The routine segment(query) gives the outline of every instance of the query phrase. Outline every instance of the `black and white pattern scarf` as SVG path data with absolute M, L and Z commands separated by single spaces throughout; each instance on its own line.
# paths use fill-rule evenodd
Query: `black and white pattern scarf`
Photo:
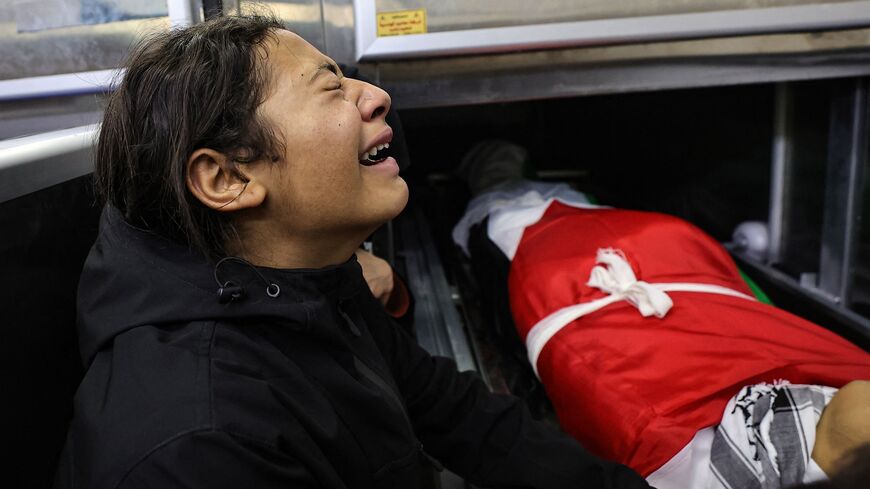
M 721 424 L 716 428 L 711 449 L 710 466 L 713 476 L 710 480 L 710 487 L 714 489 L 777 489 L 804 483 L 824 476 L 811 457 L 815 439 L 815 429 L 824 408 L 836 392 L 834 388 L 806 385 L 792 385 L 781 382 L 774 384 L 758 384 L 745 387 L 728 403 Z

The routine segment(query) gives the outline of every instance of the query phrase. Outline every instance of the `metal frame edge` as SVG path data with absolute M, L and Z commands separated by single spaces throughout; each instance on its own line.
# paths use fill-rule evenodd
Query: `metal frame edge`
M 656 41 L 794 31 L 835 29 L 870 25 L 870 1 L 721 11 L 527 25 L 384 37 L 376 37 L 376 0 L 354 0 L 356 27 L 356 57 L 358 61 L 372 61 L 393 59 L 482 53 Z

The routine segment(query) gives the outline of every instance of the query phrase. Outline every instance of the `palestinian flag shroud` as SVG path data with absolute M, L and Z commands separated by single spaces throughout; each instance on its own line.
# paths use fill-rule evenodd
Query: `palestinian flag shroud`
M 645 317 L 627 300 L 614 301 L 567 324 L 541 346 L 536 367 L 564 428 L 597 455 L 624 463 L 647 477 L 682 449 L 700 429 L 717 425 L 727 402 L 745 385 L 786 380 L 796 384 L 814 384 L 838 387 L 854 379 L 870 379 L 870 355 L 826 329 L 772 306 L 744 297 L 752 295 L 729 255 L 717 242 L 686 221 L 662 214 L 612 209 L 578 209 L 553 201 L 540 221 L 526 228 L 510 269 L 509 288 L 513 313 L 519 334 L 524 340 L 535 325 L 562 308 L 603 299 L 612 294 L 588 283 L 601 250 L 616 250 L 641 284 L 701 284 L 700 288 L 730 290 L 735 294 L 672 290 L 666 292 L 672 304 L 661 318 L 654 314 Z

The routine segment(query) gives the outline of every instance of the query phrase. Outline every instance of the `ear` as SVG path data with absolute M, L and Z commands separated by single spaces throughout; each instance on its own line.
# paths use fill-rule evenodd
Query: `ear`
M 266 189 L 260 182 L 242 175 L 231 160 L 224 154 L 208 148 L 202 148 L 193 152 L 186 164 L 186 185 L 189 191 L 200 201 L 207 206 L 218 211 L 230 212 L 258 207 L 264 202 L 266 195 Z

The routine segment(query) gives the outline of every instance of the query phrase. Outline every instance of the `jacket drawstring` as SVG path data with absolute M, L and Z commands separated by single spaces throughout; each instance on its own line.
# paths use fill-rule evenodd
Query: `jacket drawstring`
M 275 298 L 280 295 L 280 287 L 275 283 L 270 283 L 253 264 L 241 258 L 229 256 L 223 258 L 217 262 L 214 268 L 214 278 L 219 288 L 217 289 L 218 301 L 222 304 L 233 302 L 244 298 L 244 290 L 241 286 L 230 280 L 225 281 L 221 281 L 218 275 L 219 269 L 225 262 L 234 261 L 246 265 L 255 273 L 266 286 L 266 294 L 270 297 Z

